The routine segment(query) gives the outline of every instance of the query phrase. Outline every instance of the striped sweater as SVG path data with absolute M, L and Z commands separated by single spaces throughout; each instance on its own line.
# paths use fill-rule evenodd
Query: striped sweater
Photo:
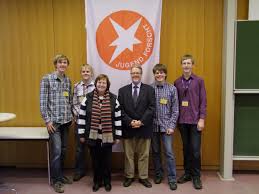
M 89 135 L 91 123 L 92 106 L 93 96 L 93 92 L 89 92 L 83 100 L 80 107 L 79 113 L 79 117 L 77 121 L 79 138 L 80 137 L 84 137 L 88 140 L 86 142 L 88 143 L 94 140 L 89 140 Z M 113 139 L 120 139 L 122 135 L 121 122 L 121 110 L 119 102 L 114 94 L 110 93 L 110 97 L 112 117 L 113 127 L 112 126 L 113 135 Z M 102 132 L 100 129 L 98 132 L 98 137 L 99 141 L 102 140 Z

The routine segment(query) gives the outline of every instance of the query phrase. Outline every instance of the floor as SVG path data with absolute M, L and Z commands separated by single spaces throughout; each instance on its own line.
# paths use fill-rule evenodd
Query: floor
M 130 187 L 126 188 L 122 186 L 123 175 L 122 172 L 113 173 L 112 178 L 112 189 L 111 193 L 124 194 L 136 194 L 140 193 L 145 194 L 157 194 L 163 192 L 163 194 L 171 193 L 180 194 L 200 193 L 205 194 L 259 194 L 259 172 L 235 172 L 234 177 L 235 181 L 221 181 L 217 175 L 217 171 L 206 171 L 202 173 L 203 189 L 198 191 L 193 188 L 191 181 L 182 185 L 178 184 L 178 189 L 174 191 L 169 190 L 166 179 L 160 185 L 153 184 L 153 188 L 146 188 L 143 186 L 136 180 Z M 0 194 L 13 194 L 16 192 L 10 192 L 5 189 L 6 187 L 13 188 L 20 194 L 54 194 L 53 188 L 48 185 L 47 170 L 43 169 L 30 169 L 0 168 Z M 93 193 L 91 187 L 91 176 L 89 174 L 78 182 L 75 182 L 71 185 L 65 185 L 65 193 L 70 194 L 80 194 Z M 67 170 L 65 175 L 72 175 L 72 170 Z M 97 193 L 107 193 L 102 187 Z M 182 174 L 181 170 L 178 174 Z

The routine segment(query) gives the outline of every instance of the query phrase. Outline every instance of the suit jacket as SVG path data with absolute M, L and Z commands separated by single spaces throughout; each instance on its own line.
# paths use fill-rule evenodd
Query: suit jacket
M 132 95 L 132 84 L 127 85 L 119 89 L 118 99 L 120 103 L 122 112 L 122 130 L 123 138 L 131 138 L 135 137 L 140 138 L 150 138 L 152 137 L 153 129 L 153 119 L 155 111 L 155 93 L 154 89 L 150 86 L 142 83 L 140 87 L 139 95 L 135 106 Z M 130 124 L 132 120 L 141 120 L 142 124 L 144 125 L 139 128 L 132 128 Z

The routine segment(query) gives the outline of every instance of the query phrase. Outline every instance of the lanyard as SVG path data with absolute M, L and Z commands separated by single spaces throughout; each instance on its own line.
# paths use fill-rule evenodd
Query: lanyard
M 191 82 L 191 80 L 192 82 L 191 77 L 187 82 L 183 80 L 185 78 L 182 78 L 181 82 L 182 80 L 182 84 L 184 91 L 184 97 L 186 97 L 188 89 L 189 89 Z

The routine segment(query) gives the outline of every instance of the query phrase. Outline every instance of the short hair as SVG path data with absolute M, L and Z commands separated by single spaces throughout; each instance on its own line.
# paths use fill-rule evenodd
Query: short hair
M 94 83 L 95 87 L 97 86 L 97 82 L 100 80 L 105 79 L 107 83 L 107 87 L 106 91 L 108 91 L 110 87 L 110 82 L 108 76 L 104 74 L 101 74 L 97 76 Z
M 141 75 L 143 73 L 143 69 L 142 69 L 141 65 L 134 65 L 130 68 L 130 72 L 131 72 L 133 68 L 137 68 L 141 71 Z
M 82 64 L 80 70 L 81 73 L 83 67 L 84 68 L 85 67 L 90 69 L 92 77 L 94 77 L 94 71 L 93 67 L 89 64 Z
M 186 54 L 182 56 L 181 59 L 181 65 L 183 61 L 187 59 L 191 59 L 193 65 L 195 62 L 193 56 L 189 54 Z
M 53 60 L 53 64 L 56 66 L 58 62 L 63 61 L 61 60 L 66 60 L 68 65 L 70 64 L 68 57 L 62 54 L 57 54 L 54 58 Z
M 153 68 L 153 74 L 155 74 L 157 70 L 158 71 L 163 71 L 166 75 L 167 73 L 167 69 L 166 65 L 162 64 L 156 64 Z

